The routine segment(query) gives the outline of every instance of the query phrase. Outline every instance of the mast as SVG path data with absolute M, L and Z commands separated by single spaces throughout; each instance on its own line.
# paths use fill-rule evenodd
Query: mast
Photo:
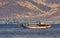
M 32 19 L 32 12 L 29 13 L 30 18 L 29 22 L 31 25 Z

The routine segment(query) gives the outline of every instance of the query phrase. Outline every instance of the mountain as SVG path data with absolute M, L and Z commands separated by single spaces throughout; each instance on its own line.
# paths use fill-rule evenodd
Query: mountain
M 0 0 L 0 18 L 2 18 L 2 17 L 6 19 L 9 18 L 13 19 L 16 18 L 16 19 L 19 19 L 19 18 L 21 19 L 24 20 L 24 19 L 26 20 L 26 19 L 44 20 L 44 21 L 47 20 L 47 21 L 57 21 L 57 22 L 60 22 L 60 0 Z M 6 17 L 6 18 L 5 17 Z

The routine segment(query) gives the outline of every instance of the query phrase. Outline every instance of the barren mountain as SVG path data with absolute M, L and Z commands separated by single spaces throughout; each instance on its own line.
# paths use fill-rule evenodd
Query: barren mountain
M 3 15 L 3 17 L 13 17 L 11 18 L 15 17 L 18 18 L 16 17 L 20 18 L 31 19 L 41 20 L 54 21 L 59 21 L 60 23 L 60 0 L 0 0 L 0 19 Z

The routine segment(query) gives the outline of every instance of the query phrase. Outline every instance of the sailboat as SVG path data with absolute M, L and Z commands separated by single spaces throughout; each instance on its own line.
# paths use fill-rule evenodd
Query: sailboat
M 39 24 L 17 24 L 20 26 L 24 28 L 51 28 L 51 27 L 50 23 L 48 26 L 45 22 L 39 22 Z
M 22 26 L 24 28 L 50 28 L 51 26 L 49 23 L 48 25 L 44 22 L 40 22 L 40 20 L 38 24 L 34 24 L 30 23 L 33 21 L 30 19 L 28 24 L 20 24 L 20 26 Z M 31 13 L 30 16 L 31 17 L 32 17 Z

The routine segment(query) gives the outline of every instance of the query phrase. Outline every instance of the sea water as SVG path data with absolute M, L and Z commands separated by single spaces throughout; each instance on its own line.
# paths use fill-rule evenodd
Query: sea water
M 0 38 L 60 38 L 60 24 L 52 24 L 52 27 L 48 29 L 26 29 L 19 26 L 15 24 L 0 24 Z

